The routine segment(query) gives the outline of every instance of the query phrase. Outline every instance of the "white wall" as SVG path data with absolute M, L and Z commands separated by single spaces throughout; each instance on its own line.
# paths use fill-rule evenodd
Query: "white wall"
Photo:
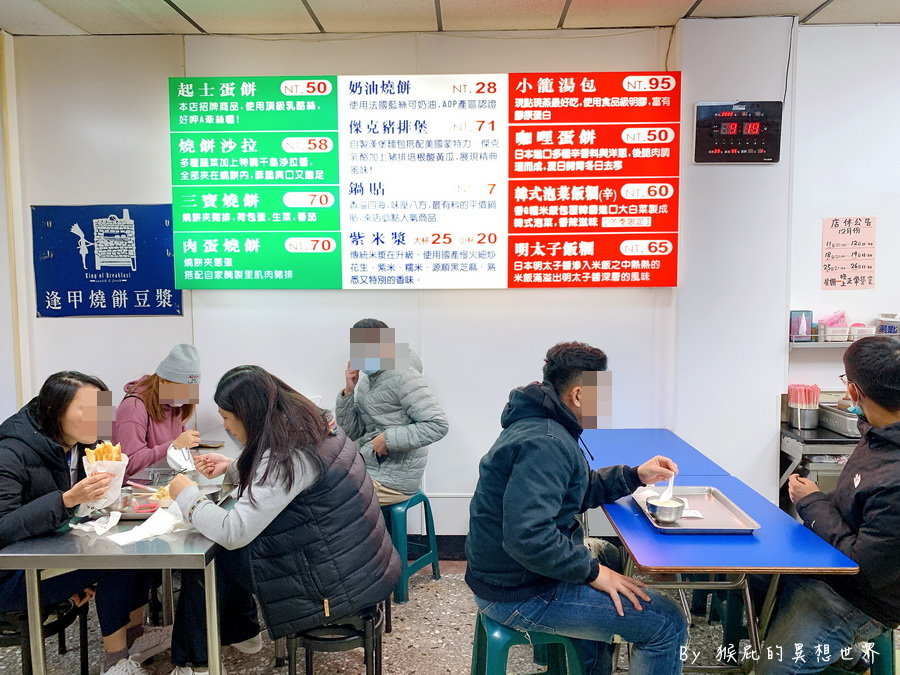
M 875 134 L 891 125 L 897 95 L 898 27 L 841 28 L 803 27 L 795 42 L 799 80 L 795 143 L 793 85 L 787 94 L 781 163 L 763 166 L 698 166 L 691 164 L 693 104 L 704 99 L 782 99 L 791 23 L 789 18 L 682 21 L 670 59 L 684 74 L 680 275 L 679 288 L 481 291 L 199 291 L 185 293 L 185 318 L 34 319 L 33 281 L 20 299 L 30 350 L 30 394 L 51 371 L 73 367 L 101 375 L 117 388 L 133 376 L 152 369 L 173 342 L 195 341 L 205 362 L 201 429 L 216 423 L 211 396 L 217 378 L 232 365 L 254 361 L 273 370 L 303 391 L 330 400 L 341 385 L 348 325 L 362 316 L 381 316 L 422 354 L 430 384 L 450 415 L 452 433 L 434 448 L 425 478 L 442 534 L 465 532 L 468 494 L 475 483 L 477 461 L 497 435 L 499 414 L 509 389 L 539 377 L 543 351 L 561 339 L 584 339 L 608 350 L 614 375 L 615 426 L 668 426 L 769 497 L 775 497 L 779 399 L 787 379 L 786 318 L 789 307 L 828 310 L 837 296 L 865 317 L 880 311 L 897 311 L 897 267 L 886 256 L 897 247 L 897 133 Z M 407 73 L 662 69 L 668 31 L 643 30 L 445 35 L 334 36 L 263 39 L 211 37 L 15 38 L 22 190 L 13 225 L 17 234 L 30 241 L 29 205 L 114 202 L 156 203 L 170 201 L 166 77 L 184 75 Z M 879 216 L 879 277 L 876 291 L 821 293 L 816 270 L 822 215 L 867 212 Z M 831 356 L 820 355 L 816 373 L 837 374 Z M 791 376 L 809 355 L 792 353 Z M 0 313 L 11 301 L 0 280 Z M 815 145 L 827 133 L 828 147 Z M 4 415 L 13 409 L 0 398 Z
M 676 296 L 675 376 L 676 380 L 675 431 L 734 474 L 770 498 L 775 498 L 779 421 L 778 394 L 782 391 L 786 364 L 785 320 L 788 294 L 788 258 L 792 148 L 792 91 L 789 87 L 785 104 L 780 163 L 764 165 L 694 165 L 692 133 L 682 134 L 680 276 Z M 680 67 L 683 71 L 683 128 L 690 130 L 698 101 L 782 100 L 792 25 L 790 17 L 735 20 L 686 20 L 679 23 Z
M 900 265 L 896 262 L 900 244 L 900 202 L 897 195 L 900 182 L 900 137 L 895 116 L 900 104 L 900 25 L 843 27 L 823 26 L 805 27 L 799 31 L 798 52 L 793 223 L 791 242 L 791 270 L 790 309 L 812 309 L 816 319 L 842 308 L 851 320 L 868 323 L 881 312 L 900 312 Z M 853 215 L 876 216 L 876 288 L 863 290 L 821 290 L 821 264 L 822 218 Z M 841 357 L 844 349 L 796 349 L 790 353 L 789 382 L 816 383 L 828 389 L 840 389 Z
M 15 39 L 24 212 L 15 224 L 25 236 L 27 261 L 31 260 L 30 205 L 55 205 L 113 203 L 171 203 L 168 139 L 167 77 L 183 75 L 180 37 L 35 37 Z M 47 375 L 67 368 L 99 375 L 117 392 L 127 380 L 153 369 L 174 343 L 192 341 L 189 293 L 184 298 L 185 317 L 130 318 L 35 318 L 34 272 L 29 265 L 27 293 L 21 300 L 31 344 L 31 381 L 25 384 L 26 396 L 34 395 Z
M 0 268 L 0 415 L 16 408 L 16 376 L 14 342 L 14 315 L 12 282 L 13 268 L 11 264 L 12 234 L 8 216 L 10 205 L 6 166 L 10 145 L 7 137 L 9 120 L 5 120 L 0 129 L 0 260 L 8 263 Z M 12 64 L 7 63 L 5 53 L 0 53 L 0 98 L 8 99 L 15 82 L 8 79 L 7 65 L 11 76 Z M 4 34 L 0 34 L 0 46 L 4 51 L 12 45 L 11 38 Z
M 428 379 L 451 419 L 451 434 L 433 448 L 425 480 L 441 534 L 466 532 L 468 499 L 477 477 L 477 462 L 497 436 L 499 415 L 510 388 L 539 378 L 544 351 L 559 340 L 581 339 L 601 346 L 609 352 L 615 385 L 614 422 L 617 426 L 671 426 L 673 295 L 672 289 L 612 289 L 481 291 L 197 291 L 185 294 L 186 318 L 34 319 L 33 283 L 28 291 L 26 316 L 33 347 L 32 390 L 54 370 L 73 367 L 99 374 L 117 389 L 128 379 L 153 368 L 172 343 L 194 340 L 204 362 L 200 430 L 216 424 L 211 395 L 219 375 L 237 363 L 260 363 L 308 394 L 322 394 L 328 403 L 342 384 L 349 325 L 362 316 L 378 316 L 398 328 L 398 339 L 409 342 L 422 354 Z M 162 202 L 170 200 L 166 77 L 226 74 L 500 72 L 523 70 L 653 70 L 661 68 L 668 30 L 584 32 L 570 38 L 555 32 L 521 34 L 306 37 L 282 40 L 229 38 L 23 38 L 16 39 L 24 208 L 16 227 L 28 235 L 28 205 L 112 202 Z
M 539 378 L 543 354 L 552 343 L 578 338 L 603 347 L 610 355 L 615 387 L 615 424 L 619 426 L 670 426 L 671 360 L 666 357 L 673 322 L 671 289 L 582 289 L 571 291 L 540 289 L 503 291 L 194 291 L 195 332 L 208 376 L 216 378 L 227 368 L 241 362 L 259 362 L 279 373 L 300 389 L 332 401 L 343 381 L 349 325 L 366 315 L 381 318 L 397 328 L 397 340 L 408 341 L 422 355 L 429 383 L 450 417 L 451 434 L 431 450 L 425 481 L 441 534 L 461 534 L 467 532 L 468 500 L 477 479 L 477 463 L 499 433 L 499 414 L 511 388 Z M 191 76 L 258 74 L 450 73 L 561 70 L 660 69 L 668 32 L 648 30 L 626 32 L 588 32 L 575 41 L 553 32 L 497 35 L 400 35 L 343 40 L 308 38 L 274 41 L 234 38 L 186 38 L 186 75 Z

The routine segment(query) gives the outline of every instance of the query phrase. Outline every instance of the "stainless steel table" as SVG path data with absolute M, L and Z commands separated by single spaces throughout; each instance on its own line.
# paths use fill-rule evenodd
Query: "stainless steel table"
M 25 570 L 27 605 L 33 673 L 40 675 L 47 674 L 43 639 L 39 575 L 41 569 L 204 569 L 204 575 L 209 671 L 211 675 L 220 675 L 220 644 L 214 556 L 215 544 L 196 531 L 178 532 L 131 544 L 122 547 L 105 538 L 79 531 L 71 531 L 63 535 L 34 538 L 21 541 L 0 549 L 0 570 Z M 112 532 L 126 531 L 141 521 L 121 522 Z

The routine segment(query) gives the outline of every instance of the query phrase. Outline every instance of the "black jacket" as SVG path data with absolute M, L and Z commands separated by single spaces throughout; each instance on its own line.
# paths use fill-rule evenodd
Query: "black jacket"
M 860 570 L 858 576 L 829 575 L 821 577 L 850 603 L 870 616 L 890 627 L 900 625 L 900 422 L 884 428 L 874 427 L 860 419 L 861 439 L 848 460 L 839 477 L 836 489 L 830 493 L 815 492 L 796 502 L 797 512 L 809 528 L 858 563 Z
M 547 590 L 560 582 L 583 583 L 595 579 L 600 568 L 583 543 L 583 534 L 575 515 L 629 494 L 641 484 L 635 468 L 616 466 L 596 471 L 591 470 L 578 444 L 582 428 L 575 416 L 560 400 L 550 384 L 534 383 L 512 391 L 501 417 L 503 431 L 480 463 L 478 483 L 470 507 L 470 528 L 466 542 L 467 566 L 466 581 L 477 596 L 490 601 L 524 600 Z
M 75 512 L 63 505 L 62 493 L 71 487 L 70 472 L 66 457 L 67 449 L 45 435 L 39 428 L 35 420 L 36 399 L 32 401 L 0 425 L 0 548 L 20 540 L 53 532 L 66 523 Z M 84 475 L 79 462 L 80 475 Z
M 339 429 L 336 434 L 327 437 L 315 451 L 323 463 L 323 470 L 317 482 L 299 494 L 246 549 L 248 554 L 254 592 L 259 599 L 268 629 L 273 639 L 329 622 L 380 602 L 391 593 L 399 576 L 399 560 L 385 525 L 371 479 L 354 442 Z

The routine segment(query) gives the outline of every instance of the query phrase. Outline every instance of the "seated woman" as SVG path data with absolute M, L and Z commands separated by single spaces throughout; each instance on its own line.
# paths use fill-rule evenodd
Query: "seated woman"
M 202 534 L 226 548 L 215 557 L 222 622 L 222 642 L 250 654 L 262 648 L 254 596 L 259 599 L 269 633 L 273 640 L 359 611 L 388 598 L 399 576 L 399 562 L 383 521 L 371 481 L 354 443 L 337 426 L 330 411 L 322 410 L 275 376 L 256 366 L 241 366 L 228 371 L 219 382 L 214 397 L 227 432 L 244 446 L 234 462 L 217 453 L 200 455 L 195 462 L 199 471 L 209 478 L 226 474 L 226 481 L 239 485 L 237 502 L 229 512 L 201 496 L 194 482 L 180 474 L 168 486 L 184 515 Z M 187 570 L 182 572 L 182 589 L 178 601 L 172 647 L 173 675 L 205 672 L 207 665 L 204 600 L 201 573 Z
M 199 432 L 185 429 L 184 424 L 190 419 L 199 400 L 200 363 L 197 349 L 191 344 L 177 344 L 151 374 L 125 384 L 125 395 L 116 412 L 113 441 L 121 444 L 123 452 L 129 456 L 126 478 L 165 459 L 171 447 L 178 468 L 183 468 L 182 452 L 187 448 L 196 447 L 200 441 Z
M 100 498 L 109 486 L 110 474 L 96 474 L 86 478 L 82 465 L 83 445 L 98 441 L 98 422 L 111 413 L 110 391 L 100 379 L 73 371 L 52 374 L 43 385 L 37 397 L 0 425 L 0 547 L 31 537 L 50 534 L 67 524 L 78 505 Z M 41 581 L 41 598 L 45 604 L 56 604 L 70 597 L 80 603 L 94 595 L 106 654 L 101 672 L 110 675 L 139 675 L 147 673 L 138 663 L 166 649 L 171 630 L 142 628 L 144 607 L 147 603 L 150 584 L 150 574 L 141 570 L 74 570 Z M 21 611 L 26 607 L 24 571 L 0 571 L 0 612 Z

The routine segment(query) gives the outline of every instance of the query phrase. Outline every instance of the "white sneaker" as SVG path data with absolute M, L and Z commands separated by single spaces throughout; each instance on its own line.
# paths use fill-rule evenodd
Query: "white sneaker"
M 208 668 L 199 669 L 185 666 L 177 666 L 171 671 L 170 675 L 208 675 L 209 672 Z M 224 665 L 220 669 L 221 675 L 227 675 Z
M 170 648 L 172 631 L 172 626 L 152 627 L 148 626 L 144 628 L 144 633 L 136 639 L 129 649 L 130 657 L 135 661 L 142 663 L 154 656 Z
M 258 654 L 262 649 L 263 644 L 262 637 L 262 632 L 253 637 L 243 641 L 231 644 L 230 646 L 245 654 Z
M 126 659 L 122 659 L 110 668 L 106 670 L 101 669 L 101 675 L 150 675 L 137 661 L 130 657 Z

